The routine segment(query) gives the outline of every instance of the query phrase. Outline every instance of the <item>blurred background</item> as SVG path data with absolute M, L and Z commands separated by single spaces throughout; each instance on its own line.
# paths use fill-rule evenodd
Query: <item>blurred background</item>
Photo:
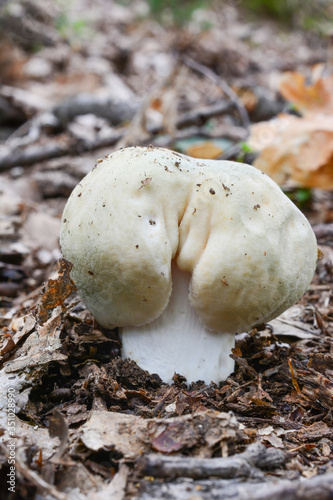
M 225 159 L 250 163 L 271 175 L 314 224 L 326 224 L 325 235 L 332 222 L 333 152 L 333 80 L 331 71 L 333 59 L 333 6 L 331 1 L 269 0 L 162 1 L 158 0 L 119 1 L 105 0 L 1 0 L 0 8 L 0 296 L 11 297 L 40 285 L 59 258 L 58 235 L 60 217 L 67 198 L 80 179 L 94 166 L 96 159 L 122 146 L 151 144 L 170 148 L 195 157 Z

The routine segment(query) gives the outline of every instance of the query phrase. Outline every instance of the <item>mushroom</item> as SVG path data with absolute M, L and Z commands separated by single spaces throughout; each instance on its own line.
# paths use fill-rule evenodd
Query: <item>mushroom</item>
M 62 217 L 60 242 L 64 257 L 73 263 L 72 277 L 86 306 L 103 327 L 121 327 L 123 358 L 129 357 L 151 373 L 158 373 L 163 381 L 171 383 L 175 372 L 185 376 L 188 382 L 202 380 L 206 383 L 224 381 L 234 369 L 234 363 L 230 356 L 236 333 L 245 332 L 274 318 L 296 302 L 306 290 L 314 273 L 317 257 L 316 239 L 309 223 L 305 217 L 270 178 L 252 166 L 228 161 L 199 160 L 164 149 L 148 146 L 122 149 L 97 162 L 96 167 L 76 186 L 67 203 Z

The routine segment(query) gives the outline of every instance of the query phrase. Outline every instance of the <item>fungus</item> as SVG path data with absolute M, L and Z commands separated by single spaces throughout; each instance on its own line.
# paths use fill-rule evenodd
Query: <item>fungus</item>
M 131 147 L 117 151 L 98 163 L 73 191 L 63 213 L 60 239 L 63 256 L 73 263 L 72 277 L 86 306 L 102 326 L 109 328 L 117 326 L 121 329 L 123 358 L 129 357 L 151 373 L 158 373 L 163 381 L 171 383 L 175 372 L 185 376 L 188 382 L 202 380 L 207 383 L 224 381 L 234 369 L 234 363 L 230 356 L 236 333 L 245 332 L 276 317 L 298 300 L 306 290 L 314 273 L 317 256 L 316 239 L 308 221 L 272 180 L 254 167 L 229 161 L 199 160 L 160 148 Z M 106 204 L 111 213 L 102 208 Z

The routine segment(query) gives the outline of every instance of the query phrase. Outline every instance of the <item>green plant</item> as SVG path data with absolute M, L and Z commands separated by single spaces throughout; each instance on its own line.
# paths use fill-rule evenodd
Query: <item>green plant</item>
M 241 0 L 239 5 L 248 11 L 260 16 L 267 16 L 275 19 L 290 27 L 303 29 L 323 34 L 327 31 L 327 19 L 332 19 L 332 4 L 331 0 L 319 0 L 315 2 L 312 0 Z M 329 26 L 332 27 L 331 21 Z
M 57 17 L 55 21 L 55 26 L 60 35 L 64 37 L 75 38 L 81 38 L 87 34 L 88 30 L 88 21 L 82 18 L 80 19 L 75 19 L 71 20 L 65 12 L 61 12 Z
M 312 192 L 310 188 L 297 188 L 293 190 L 285 193 L 295 204 L 300 210 L 304 209 L 308 207 L 312 200 Z
M 249 154 L 254 154 L 254 150 L 245 142 L 243 142 L 239 144 L 240 148 L 241 148 L 237 155 L 236 161 L 241 163 L 246 162 L 246 160 Z
M 270 16 L 286 22 L 290 21 L 295 11 L 295 6 L 297 9 L 298 0 L 248 0 L 242 2 L 243 7 L 247 8 L 257 14 Z
M 186 0 L 181 2 L 178 0 L 168 0 L 164 1 L 160 0 L 147 0 L 148 5 L 152 16 L 156 18 L 160 22 L 165 22 L 180 26 L 187 24 L 189 22 L 194 11 L 199 8 L 206 8 L 207 4 L 202 0 Z

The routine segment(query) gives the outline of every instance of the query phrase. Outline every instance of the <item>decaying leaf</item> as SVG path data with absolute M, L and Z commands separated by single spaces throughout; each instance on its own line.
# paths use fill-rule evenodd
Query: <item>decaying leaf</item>
M 72 264 L 62 257 L 59 262 L 59 277 L 56 279 L 50 279 L 46 285 L 46 289 L 39 302 L 38 311 L 38 321 L 40 325 L 43 325 L 49 317 L 52 310 L 58 306 L 63 306 L 65 300 L 76 288 L 70 277 L 70 272 L 72 268 Z
M 81 428 L 81 439 L 87 448 L 96 451 L 107 448 L 111 448 L 120 453 L 126 458 L 134 458 L 139 455 L 150 450 L 150 446 L 157 451 L 164 453 L 170 453 L 175 451 L 191 449 L 192 454 L 196 448 L 195 454 L 202 456 L 211 456 L 213 448 L 219 443 L 232 441 L 236 439 L 238 428 L 238 423 L 235 417 L 227 413 L 206 410 L 192 415 L 163 419 L 145 419 L 136 416 L 105 411 L 92 411 L 90 419 Z
M 305 367 L 300 363 L 293 360 L 288 360 L 289 367 L 291 374 L 292 382 L 296 391 L 300 397 L 304 398 L 304 402 L 309 401 L 313 403 L 317 403 L 322 407 L 328 409 L 333 409 L 333 382 L 329 379 L 309 366 Z
M 316 422 L 311 425 L 303 428 L 297 432 L 298 438 L 302 441 L 318 441 L 325 437 L 332 437 L 333 432 L 331 428 L 324 422 Z
M 31 315 L 27 315 L 16 319 L 11 323 L 10 328 L 14 334 L 8 333 L 3 333 L 3 340 L 2 345 L 0 349 L 0 356 L 2 356 L 10 351 L 16 347 L 19 342 L 31 332 L 32 332 L 35 326 L 36 322 L 35 318 Z
M 129 475 L 130 475 L 130 471 L 129 467 L 125 464 L 121 464 L 118 471 L 115 475 L 111 482 L 107 484 L 103 487 L 96 493 L 90 493 L 91 500 L 106 500 L 110 499 L 115 500 L 123 500 L 125 497 L 126 488 Z
M 252 125 L 251 132 L 248 142 L 251 148 L 260 153 L 254 163 L 256 167 L 269 175 L 279 184 L 285 184 L 289 179 L 294 185 L 312 188 L 333 189 L 333 75 L 327 76 L 318 75 L 317 69 L 313 74 L 312 82 L 307 84 L 305 76 L 296 72 L 287 72 L 282 76 L 280 84 L 280 91 L 285 98 L 293 103 L 304 116 L 300 117 L 286 114 L 281 114 L 272 120 Z
M 91 412 L 91 418 L 81 428 L 82 433 L 81 439 L 85 446 L 90 449 L 96 451 L 107 448 L 114 449 L 122 454 L 127 458 L 133 458 L 147 450 L 147 431 L 148 421 L 142 418 L 136 417 L 132 415 L 97 410 Z
M 262 436 L 263 440 L 264 441 L 269 443 L 272 447 L 284 449 L 284 445 L 282 440 L 278 435 L 274 428 L 271 426 L 267 426 L 264 428 L 262 428 L 258 430 L 257 434 L 261 436 Z
M 36 324 L 36 320 L 33 315 L 30 314 L 23 317 L 17 318 L 13 320 L 10 326 L 11 329 L 14 333 L 13 337 L 12 337 L 15 344 L 16 344 L 29 333 L 33 330 Z

